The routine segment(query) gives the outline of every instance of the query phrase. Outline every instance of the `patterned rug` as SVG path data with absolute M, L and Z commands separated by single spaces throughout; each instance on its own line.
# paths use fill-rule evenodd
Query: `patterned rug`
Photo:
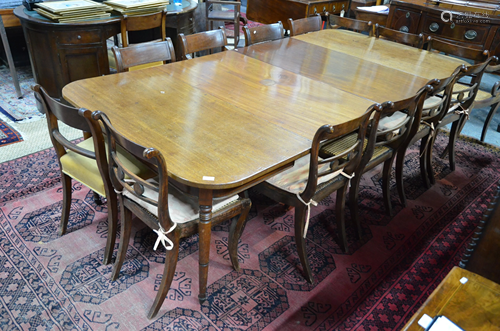
M 0 66 L 0 112 L 7 116 L 14 121 L 19 121 L 35 117 L 41 117 L 42 115 L 38 110 L 36 106 L 36 101 L 30 87 L 35 83 L 32 74 L 31 67 L 20 67 L 16 68 L 21 89 L 24 98 L 18 99 L 16 93 L 15 88 L 12 82 L 10 71 L 6 66 Z
M 23 141 L 22 137 L 19 132 L 13 129 L 4 122 L 0 120 L 0 147 L 18 142 Z
M 158 288 L 163 268 L 164 256 L 161 251 L 152 251 L 155 234 L 137 221 L 133 230 L 126 260 L 118 280 L 110 281 L 111 266 L 101 264 L 107 233 L 106 206 L 95 206 L 90 190 L 73 182 L 73 199 L 68 233 L 61 238 L 56 234 L 60 218 L 62 194 L 57 161 L 53 150 L 47 150 L 0 165 L 0 329 L 5 330 L 111 330 L 399 330 L 446 274 L 458 261 L 500 178 L 500 150 L 461 139 L 457 144 L 457 169 L 451 173 L 446 160 L 433 159 L 438 182 L 428 191 L 422 188 L 417 160 L 418 145 L 409 150 L 405 168 L 405 181 L 409 207 L 403 209 L 398 203 L 394 187 L 392 195 L 396 216 L 390 219 L 383 210 L 380 167 L 363 175 L 359 202 L 364 239 L 357 240 L 351 227 L 348 232 L 350 253 L 345 255 L 336 243 L 334 207 L 336 198 L 332 195 L 313 209 L 307 241 L 310 261 L 315 279 L 314 284 L 306 283 L 301 274 L 293 237 L 293 212 L 251 190 L 253 207 L 239 247 L 240 273 L 231 268 L 228 253 L 228 225 L 224 224 L 213 229 L 208 286 L 208 300 L 201 306 L 198 301 L 198 236 L 182 241 L 176 274 L 167 298 L 155 320 L 148 320 L 146 316 Z M 446 143 L 445 136 L 437 140 L 436 156 Z

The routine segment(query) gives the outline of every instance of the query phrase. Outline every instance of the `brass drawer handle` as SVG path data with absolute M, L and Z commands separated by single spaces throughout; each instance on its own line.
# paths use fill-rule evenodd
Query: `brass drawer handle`
M 407 12 L 406 14 L 406 18 L 409 18 L 410 16 L 410 12 Z
M 399 31 L 406 33 L 410 32 L 409 31 L 409 28 L 407 26 L 404 26 L 400 27 Z
M 477 36 L 477 32 L 474 30 L 469 30 L 465 32 L 464 37 L 469 40 L 474 40 Z
M 434 22 L 435 23 L 430 24 L 429 29 L 432 32 L 436 32 L 439 28 L 439 24 Z
M 451 29 L 454 29 L 455 25 L 455 24 L 453 21 L 450 26 Z

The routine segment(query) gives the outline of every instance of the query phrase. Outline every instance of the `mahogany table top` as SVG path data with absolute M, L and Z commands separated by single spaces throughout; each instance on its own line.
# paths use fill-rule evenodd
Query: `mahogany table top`
M 332 49 L 330 36 L 350 38 L 352 34 L 331 30 L 324 31 L 253 46 L 235 51 L 230 51 L 147 69 L 71 82 L 63 90 L 63 97 L 75 106 L 104 111 L 118 130 L 131 139 L 145 146 L 158 148 L 166 158 L 170 176 L 192 187 L 215 189 L 234 188 L 251 182 L 278 168 L 291 163 L 308 152 L 315 131 L 323 124 L 338 124 L 359 116 L 374 102 L 395 101 L 411 96 L 433 76 L 419 77 L 420 70 L 415 68 L 415 74 L 371 56 L 351 55 L 363 43 L 372 43 L 382 59 L 385 49 L 387 58 L 393 56 L 393 48 L 405 50 L 413 63 L 427 67 L 426 56 L 403 45 L 377 47 L 389 42 L 359 35 L 359 42 L 342 50 Z M 432 54 L 428 56 L 441 64 L 436 74 L 449 75 L 458 64 L 457 60 Z M 318 36 L 324 36 L 324 45 L 317 43 Z M 213 181 L 203 180 L 204 176 L 214 177 Z

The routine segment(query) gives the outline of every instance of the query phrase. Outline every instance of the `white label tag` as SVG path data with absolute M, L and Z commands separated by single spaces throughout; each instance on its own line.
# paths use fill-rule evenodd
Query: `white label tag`
M 203 176 L 203 180 L 210 181 L 214 181 L 215 179 L 214 177 L 210 176 Z
M 346 10 L 342 10 L 340 13 L 340 17 L 344 17 L 345 11 Z
M 468 278 L 464 277 L 463 276 L 460 280 L 461 283 L 464 284 L 468 282 Z

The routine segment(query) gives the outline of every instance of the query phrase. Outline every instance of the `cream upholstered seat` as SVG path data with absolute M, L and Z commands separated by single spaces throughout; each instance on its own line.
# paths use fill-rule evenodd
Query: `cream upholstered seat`
M 103 125 L 110 148 L 109 167 L 111 180 L 120 200 L 121 212 L 121 234 L 118 252 L 111 278 L 116 280 L 125 259 L 130 237 L 132 213 L 159 235 L 153 249 L 156 250 L 161 242 L 166 251 L 165 264 L 163 275 L 155 300 L 148 314 L 148 318 L 153 318 L 161 307 L 169 290 L 175 273 L 179 250 L 180 238 L 187 237 L 198 233 L 200 221 L 199 214 L 198 199 L 180 191 L 174 185 L 170 185 L 166 163 L 161 153 L 153 148 L 146 148 L 124 137 L 114 128 L 105 114 L 98 111 L 92 114 L 92 119 Z M 229 255 L 234 268 L 239 271 L 238 254 L 238 241 L 243 229 L 244 222 L 252 205 L 249 199 L 234 194 L 228 197 L 213 200 L 211 223 L 214 226 L 239 214 L 240 218 L 234 218 L 229 235 Z M 155 169 L 155 177 L 147 179 L 137 176 L 119 156 L 118 147 L 122 148 L 135 158 L 149 165 L 151 169 Z M 199 242 L 205 252 L 209 251 L 210 242 Z

